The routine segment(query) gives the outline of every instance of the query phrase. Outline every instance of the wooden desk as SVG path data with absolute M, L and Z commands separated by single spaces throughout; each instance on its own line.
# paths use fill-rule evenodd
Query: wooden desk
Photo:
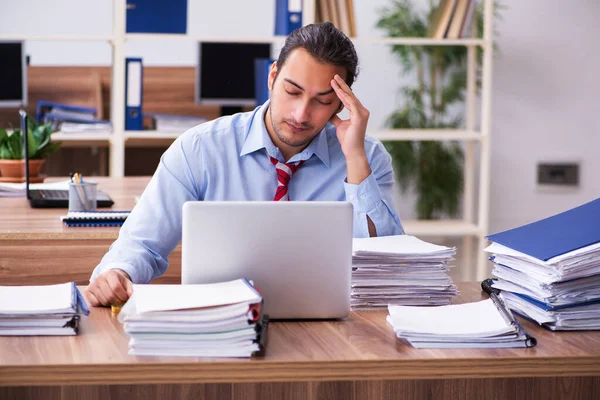
M 41 284 L 61 283 L 67 281 L 74 281 L 80 284 L 88 284 L 91 273 L 118 235 L 119 227 L 67 227 L 62 224 L 59 217 L 66 214 L 67 209 L 32 209 L 25 198 L 14 198 L 1 197 L 0 203 L 0 284 L 10 285 Z M 93 177 L 94 181 L 98 182 L 98 188 L 108 193 L 115 202 L 113 210 L 125 210 L 132 209 L 135 203 L 135 196 L 141 194 L 149 181 L 150 177 L 133 177 L 119 178 Z M 181 274 L 181 249 L 179 245 L 169 258 L 171 266 L 165 275 L 156 281 L 160 283 L 179 283 Z M 51 180 L 63 180 L 67 178 L 54 178 Z
M 81 333 L 76 337 L 0 337 L 0 399 L 39 398 L 65 399 L 78 398 L 178 399 L 187 398 L 218 399 L 386 399 L 456 398 L 475 399 L 600 399 L 600 332 L 552 333 L 525 321 L 524 328 L 538 339 L 538 347 L 530 349 L 415 349 L 396 339 L 390 326 L 385 322 L 385 311 L 355 312 L 345 321 L 309 322 L 274 322 L 270 325 L 266 356 L 260 359 L 208 359 L 165 357 L 137 357 L 127 355 L 128 339 L 119 323 L 107 309 L 93 309 L 90 317 L 83 319 Z M 461 294 L 456 302 L 480 300 L 482 296 L 476 283 L 460 284 Z

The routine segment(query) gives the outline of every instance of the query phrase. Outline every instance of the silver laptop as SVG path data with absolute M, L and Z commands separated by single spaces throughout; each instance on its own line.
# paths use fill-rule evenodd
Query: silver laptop
M 306 202 L 296 201 L 276 202 L 192 201 L 184 203 L 183 210 L 182 266 L 182 284 L 209 283 L 232 280 L 244 277 L 254 282 L 264 296 L 264 311 L 273 319 L 318 319 L 343 318 L 348 315 L 350 308 L 353 212 L 351 202 Z

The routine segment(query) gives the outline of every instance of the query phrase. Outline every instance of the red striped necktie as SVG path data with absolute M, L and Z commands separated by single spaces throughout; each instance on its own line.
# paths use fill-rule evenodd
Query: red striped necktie
M 274 198 L 274 201 L 289 201 L 288 186 L 291 177 L 296 171 L 304 162 L 304 160 L 294 163 L 283 163 L 279 161 L 275 158 L 269 156 L 271 162 L 276 168 L 278 180 L 278 184 Z

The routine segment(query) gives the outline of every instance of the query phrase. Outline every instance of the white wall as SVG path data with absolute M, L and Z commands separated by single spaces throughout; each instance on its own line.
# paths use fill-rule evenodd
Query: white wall
M 498 22 L 497 27 L 500 35 L 497 41 L 500 51 L 494 63 L 492 149 L 491 231 L 501 230 L 551 215 L 591 200 L 600 196 L 600 102 L 597 97 L 600 92 L 600 26 L 597 22 L 600 11 L 600 3 L 596 0 L 562 1 L 532 0 L 502 0 L 509 7 L 504 12 L 504 20 Z M 581 163 L 579 188 L 572 190 L 541 190 L 536 187 L 536 166 L 538 161 L 577 161 Z
M 597 155 L 600 144 L 600 80 L 597 73 L 600 69 L 600 25 L 596 24 L 600 9 L 598 0 L 581 0 L 570 2 L 539 0 L 501 0 L 507 7 L 496 27 L 500 34 L 496 41 L 500 49 L 494 61 L 493 93 L 491 231 L 504 229 L 555 213 L 600 196 L 600 180 L 595 176 L 600 170 L 600 159 Z M 0 33 L 109 35 L 111 31 L 112 0 L 0 0 Z M 273 32 L 274 0 L 188 0 L 188 32 L 193 35 L 238 35 L 267 36 Z M 382 128 L 386 118 L 399 105 L 396 96 L 399 87 L 410 78 L 402 76 L 398 64 L 385 46 L 361 45 L 357 47 L 361 63 L 361 73 L 354 89 L 361 100 L 371 111 L 370 128 Z M 107 43 L 30 41 L 26 48 L 32 59 L 32 65 L 111 65 L 110 47 Z M 145 65 L 194 65 L 196 47 L 194 42 L 166 40 L 151 42 L 137 40 L 127 44 L 127 55 L 143 57 Z M 549 160 L 572 160 L 581 162 L 580 188 L 568 191 L 537 190 L 535 182 L 536 162 Z M 380 7 L 390 4 L 392 0 L 355 0 L 358 35 L 364 37 L 380 36 L 381 32 L 374 28 Z M 413 196 L 399 195 L 399 209 L 402 219 L 412 218 Z M 429 0 L 414 0 L 424 5 Z

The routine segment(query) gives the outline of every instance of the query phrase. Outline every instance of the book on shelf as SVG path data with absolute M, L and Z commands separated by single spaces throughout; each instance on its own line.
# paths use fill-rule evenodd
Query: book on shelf
M 151 119 L 150 129 L 161 132 L 176 133 L 182 133 L 190 129 L 207 121 L 204 117 L 155 113 L 154 113 L 144 113 L 144 116 L 149 116 Z
M 473 22 L 477 5 L 477 0 L 441 0 L 438 5 L 432 11 L 430 22 L 428 28 L 428 36 L 437 39 L 457 39 L 469 37 L 469 31 Z
M 315 15 L 315 22 L 318 23 L 329 21 L 348 36 L 352 37 L 356 36 L 356 26 L 353 0 L 316 0 Z
M 74 132 L 74 125 L 80 130 L 77 132 L 87 131 L 100 128 L 105 131 L 112 130 L 110 121 L 101 120 L 97 118 L 97 109 L 93 107 L 87 107 L 78 105 L 66 104 L 40 100 L 37 105 L 36 118 L 38 122 L 50 123 L 52 127 L 53 131 Z
M 53 133 L 76 134 L 82 133 L 87 134 L 112 134 L 112 124 L 107 121 L 100 121 L 96 122 L 85 123 L 67 122 L 61 122 L 59 131 Z

